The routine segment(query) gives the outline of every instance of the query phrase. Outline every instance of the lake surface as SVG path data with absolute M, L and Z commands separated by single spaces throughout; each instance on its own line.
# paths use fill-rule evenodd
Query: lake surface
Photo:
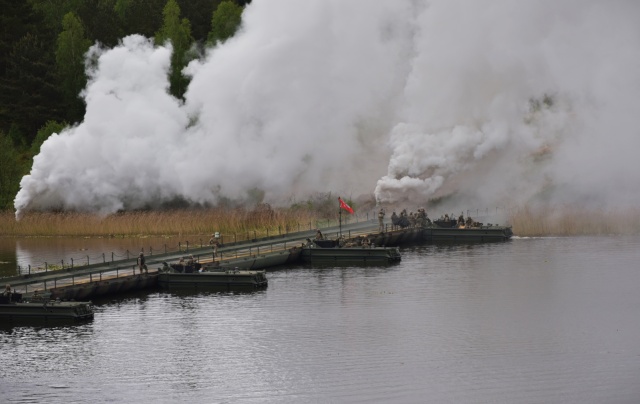
M 438 246 L 426 245 L 402 249 L 403 261 L 393 266 L 334 268 L 291 267 L 268 272 L 269 289 L 249 294 L 207 293 L 200 294 L 140 293 L 98 303 L 95 319 L 88 324 L 56 327 L 0 327 L 0 396 L 5 403 L 37 403 L 135 402 L 140 403 L 390 403 L 640 403 L 640 237 L 516 238 L 506 243 Z

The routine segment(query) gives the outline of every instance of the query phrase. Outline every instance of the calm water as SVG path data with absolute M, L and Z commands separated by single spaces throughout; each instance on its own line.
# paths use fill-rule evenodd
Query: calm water
M 100 303 L 94 321 L 80 326 L 40 328 L 28 327 L 0 328 L 0 396 L 3 402 L 38 403 L 70 402 L 203 403 L 489 403 L 640 403 L 640 237 L 524 238 L 497 244 L 446 246 L 422 246 L 403 249 L 403 262 L 389 267 L 343 268 L 290 268 L 270 272 L 268 290 L 249 294 L 187 294 L 145 293 Z

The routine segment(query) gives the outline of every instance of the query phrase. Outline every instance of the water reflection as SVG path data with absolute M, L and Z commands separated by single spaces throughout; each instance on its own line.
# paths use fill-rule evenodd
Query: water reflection
M 37 238 L 0 238 L 0 276 L 11 276 L 44 270 L 45 266 L 54 267 L 58 266 L 83 265 L 135 257 L 139 251 L 143 251 L 149 256 L 167 251 L 176 251 L 180 248 L 184 249 L 198 247 L 207 242 L 198 238 L 184 239 L 159 237 L 137 238 L 84 238 L 41 237 Z
M 7 276 L 13 276 L 18 274 L 17 267 L 16 247 L 16 243 L 15 239 L 9 238 L 0 238 L 0 277 Z
M 0 366 L 0 375 L 8 401 L 71 402 L 211 402 L 282 402 L 445 402 L 468 403 L 495 402 L 539 403 L 544 402 L 636 402 L 640 394 L 637 365 L 640 354 L 640 301 L 639 238 L 596 238 L 532 239 L 485 245 L 417 246 L 404 250 L 402 263 L 393 266 L 329 268 L 292 267 L 269 272 L 269 289 L 249 294 L 221 293 L 139 293 L 122 296 L 97 304 L 94 322 L 83 326 L 51 329 L 21 328 L 0 332 L 0 356 L 21 368 L 16 375 L 9 366 Z M 31 361 L 43 362 L 34 368 Z

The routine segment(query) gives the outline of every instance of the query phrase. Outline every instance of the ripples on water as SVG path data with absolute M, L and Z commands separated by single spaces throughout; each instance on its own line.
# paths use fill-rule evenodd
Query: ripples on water
M 291 268 L 269 272 L 269 289 L 249 294 L 185 294 L 149 293 L 135 295 L 99 304 L 94 322 L 77 326 L 0 328 L 0 393 L 11 402 L 187 402 L 253 403 L 362 402 L 542 403 L 555 402 L 590 403 L 640 403 L 640 293 L 639 238 L 584 238 L 517 239 L 507 243 L 451 246 L 420 246 L 404 249 L 402 263 L 386 267 L 344 268 Z

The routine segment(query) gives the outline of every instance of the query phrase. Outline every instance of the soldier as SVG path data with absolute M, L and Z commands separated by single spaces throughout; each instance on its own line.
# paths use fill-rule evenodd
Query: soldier
M 467 227 L 473 227 L 473 225 L 474 223 L 472 218 L 471 217 L 467 217 L 466 222 L 465 222 Z
M 342 235 L 337 238 L 336 242 L 339 247 L 344 247 L 346 243 L 344 236 L 343 237 Z
M 423 227 L 427 227 L 426 226 L 431 223 L 431 220 L 429 219 L 427 214 L 424 208 L 420 208 L 419 213 L 420 211 L 420 220 L 421 224 L 419 224 Z
M 410 226 L 415 228 L 418 221 L 417 220 L 417 215 L 413 215 L 415 214 L 411 211 L 409 214 L 409 218 Z
M 315 240 L 323 240 L 324 238 L 320 230 L 318 229 L 316 233 Z
M 384 232 L 384 219 L 385 213 L 383 208 L 381 208 L 378 213 L 379 230 L 381 233 Z
M 409 226 L 411 224 L 410 223 L 406 209 L 403 209 L 398 220 L 398 225 L 403 229 Z
M 145 262 L 146 262 L 143 252 L 140 252 L 139 255 L 137 262 L 140 272 L 141 275 L 143 271 L 144 270 L 147 274 L 148 272 L 148 270 Z
M 216 234 L 212 234 L 212 236 L 210 240 L 209 239 L 209 244 L 212 246 L 213 250 L 213 254 L 214 260 L 217 255 L 219 243 L 219 237 L 216 237 Z
M 397 226 L 399 221 L 399 218 L 395 211 L 392 214 L 391 218 L 392 224 L 393 226 Z
M 193 256 L 194 255 L 189 255 L 186 260 L 185 265 L 185 271 L 190 273 L 194 271 L 195 269 L 195 260 Z

